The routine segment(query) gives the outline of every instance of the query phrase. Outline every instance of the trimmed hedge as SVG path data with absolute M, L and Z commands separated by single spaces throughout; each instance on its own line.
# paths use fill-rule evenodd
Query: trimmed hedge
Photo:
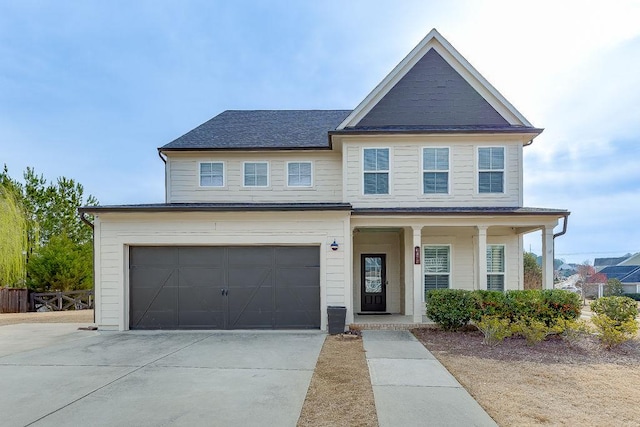
M 426 295 L 426 315 L 433 321 L 446 330 L 456 330 L 466 325 L 470 320 L 472 311 L 475 305 L 475 301 L 471 291 L 451 289 L 443 289 L 439 290 L 431 290 Z
M 560 320 L 573 320 L 579 317 L 581 309 L 581 303 L 580 298 L 577 294 L 563 290 L 522 290 L 502 292 L 481 290 L 471 291 L 448 289 L 434 290 L 427 292 L 427 306 L 426 315 L 444 329 L 453 330 L 463 327 L 471 320 L 477 323 L 485 316 L 496 316 L 507 319 L 511 322 L 530 323 L 541 322 L 548 327 L 552 327 Z

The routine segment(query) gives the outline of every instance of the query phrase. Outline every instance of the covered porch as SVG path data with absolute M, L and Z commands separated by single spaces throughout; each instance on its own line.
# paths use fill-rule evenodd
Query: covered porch
M 418 212 L 355 210 L 351 219 L 353 323 L 370 330 L 377 325 L 385 325 L 389 329 L 406 329 L 407 325 L 420 326 L 429 320 L 424 316 L 425 292 L 430 289 L 493 289 L 500 290 L 523 289 L 523 236 L 529 232 L 542 231 L 543 260 L 543 287 L 550 290 L 553 286 L 553 247 L 554 232 L 560 218 L 567 218 L 567 211 L 513 208 L 507 210 L 486 210 L 452 214 L 422 210 Z

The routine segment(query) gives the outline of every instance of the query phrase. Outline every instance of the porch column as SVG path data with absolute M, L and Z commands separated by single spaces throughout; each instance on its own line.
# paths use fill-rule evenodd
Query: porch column
M 545 226 L 542 232 L 542 285 L 543 289 L 553 289 L 554 280 L 553 282 L 554 264 L 553 265 L 554 255 L 553 227 Z
M 413 234 L 413 251 L 418 246 L 420 253 L 420 263 L 416 264 L 412 259 L 413 267 L 413 323 L 422 323 L 422 317 L 425 311 L 422 294 L 423 293 L 422 286 L 422 264 L 423 260 L 422 247 L 422 239 L 421 237 L 422 227 L 412 226 Z
M 478 289 L 483 290 L 487 290 L 487 259 L 486 255 L 487 249 L 487 226 L 477 226 L 478 234 L 477 248 L 478 252 L 478 264 L 476 270 L 478 272 L 477 281 Z

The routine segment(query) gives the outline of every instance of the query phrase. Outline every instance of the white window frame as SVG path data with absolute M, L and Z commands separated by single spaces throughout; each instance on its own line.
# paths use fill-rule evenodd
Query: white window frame
M 476 152 L 476 169 L 477 171 L 476 176 L 477 182 L 476 189 L 476 193 L 480 195 L 493 195 L 506 194 L 507 181 L 506 178 L 507 149 L 506 146 L 478 146 Z M 501 169 L 480 169 L 480 150 L 484 149 L 503 149 L 503 164 Z M 500 192 L 495 191 L 485 192 L 480 192 L 480 174 L 488 172 L 502 172 L 502 191 Z
M 451 244 L 443 244 L 432 243 L 428 244 L 423 244 L 421 249 L 422 273 L 421 282 L 422 280 L 422 302 L 425 302 L 425 298 L 426 292 L 424 279 L 427 274 L 434 275 L 447 275 L 449 278 L 449 285 L 448 289 L 452 289 L 453 277 L 453 249 Z M 445 247 L 448 249 L 449 265 L 449 270 L 446 274 L 444 273 L 432 273 L 426 271 L 427 265 L 425 251 L 428 248 L 432 248 L 435 247 Z
M 427 147 L 422 147 L 420 152 L 421 156 L 421 171 L 420 177 L 422 184 L 422 196 L 445 196 L 451 194 L 451 148 L 447 146 L 429 146 Z M 438 169 L 429 170 L 425 169 L 424 159 L 425 149 L 447 149 L 447 164 L 448 168 L 446 170 Z M 426 193 L 424 183 L 424 173 L 443 173 L 445 172 L 447 173 L 447 192 L 443 193 Z
M 198 182 L 198 187 L 207 189 L 208 188 L 224 188 L 226 185 L 226 165 L 224 161 L 199 161 L 198 164 L 197 178 Z M 201 166 L 203 164 L 218 164 L 222 165 L 222 185 L 202 185 L 202 175 Z
M 270 185 L 270 163 L 267 161 L 243 161 L 242 176 L 243 188 L 268 188 Z M 266 185 L 247 185 L 246 180 L 246 167 L 250 164 L 266 164 L 267 168 L 266 175 L 267 181 Z
M 309 188 L 313 187 L 314 183 L 314 169 L 312 161 L 286 161 L 286 169 L 285 173 L 286 175 L 285 180 L 286 178 L 287 187 L 292 188 Z M 289 167 L 293 164 L 309 164 L 310 168 L 310 185 L 291 185 L 289 181 Z
M 506 291 L 506 244 L 487 244 L 486 248 L 487 252 L 487 289 L 489 284 L 489 276 L 503 276 L 502 283 L 502 287 L 503 287 L 502 291 Z M 502 271 L 494 271 L 490 270 L 489 259 L 488 254 L 491 248 L 495 247 L 502 247 Z
M 378 197 L 383 196 L 387 196 L 391 194 L 392 182 L 391 176 L 392 160 L 392 152 L 390 147 L 362 147 L 361 163 L 362 167 L 361 168 L 362 195 L 367 196 Z M 388 170 L 365 170 L 365 154 L 366 150 L 388 150 Z M 387 180 L 388 184 L 387 193 L 365 193 L 365 174 L 369 173 L 387 173 Z

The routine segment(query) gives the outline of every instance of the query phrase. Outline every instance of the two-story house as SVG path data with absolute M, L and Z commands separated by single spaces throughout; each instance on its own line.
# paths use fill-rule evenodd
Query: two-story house
M 542 230 L 544 287 L 553 286 L 553 244 L 555 227 L 570 214 L 566 210 L 523 207 L 523 151 L 542 130 L 533 126 L 434 29 L 354 110 L 254 111 L 225 111 L 158 150 L 165 164 L 166 198 L 165 204 L 83 207 L 80 212 L 94 214 L 96 322 L 101 329 L 158 328 L 326 328 L 328 306 L 346 306 L 348 323 L 366 313 L 392 313 L 405 316 L 408 322 L 422 322 L 426 290 L 444 288 L 509 290 L 523 288 L 523 234 Z

